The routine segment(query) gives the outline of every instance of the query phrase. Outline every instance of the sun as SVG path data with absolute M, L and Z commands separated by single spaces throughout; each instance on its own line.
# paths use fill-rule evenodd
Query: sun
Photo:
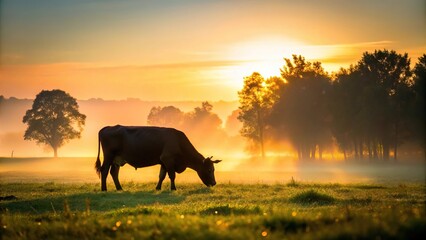
M 299 42 L 292 40 L 281 38 L 265 38 L 261 39 L 258 39 L 237 43 L 230 47 L 227 58 L 232 59 L 236 59 L 242 61 L 238 69 L 244 73 L 249 74 L 255 71 L 260 73 L 265 77 L 267 77 L 279 75 L 280 69 L 284 63 L 283 58 L 297 52 L 303 44 Z
M 217 56 L 227 64 L 206 69 L 198 73 L 206 79 L 209 79 L 210 84 L 219 85 L 228 89 L 236 93 L 243 88 L 244 77 L 251 75 L 254 72 L 259 72 L 264 78 L 268 78 L 272 76 L 281 76 L 280 70 L 285 63 L 284 58 L 292 58 L 292 54 L 301 55 L 309 61 L 319 61 L 323 62 L 333 57 L 336 53 L 336 49 L 331 45 L 309 45 L 304 42 L 280 37 L 270 37 L 268 38 L 261 38 L 237 42 L 223 47 L 222 53 Z M 328 69 L 331 65 L 328 63 L 322 65 L 328 70 L 337 70 L 335 69 Z
M 233 44 L 228 47 L 223 57 L 225 60 L 234 62 L 234 64 L 215 69 L 215 74 L 217 74 L 232 87 L 237 89 L 241 89 L 243 85 L 243 80 L 245 76 L 248 76 L 254 72 L 259 72 L 263 77 L 267 78 L 273 76 L 280 76 L 280 70 L 284 64 L 283 58 L 291 58 L 293 54 L 304 56 L 307 60 L 315 60 L 315 61 L 326 58 L 332 54 L 331 49 L 320 45 L 309 45 L 299 41 L 278 37 L 271 37 L 244 41 Z

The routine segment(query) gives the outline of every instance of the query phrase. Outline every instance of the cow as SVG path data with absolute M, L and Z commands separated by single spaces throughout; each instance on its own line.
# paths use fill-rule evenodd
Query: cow
M 161 190 L 162 183 L 168 173 L 171 183 L 171 190 L 176 190 L 175 181 L 176 172 L 181 174 L 187 167 L 195 170 L 202 181 L 208 187 L 216 185 L 214 173 L 214 165 L 222 160 L 212 160 L 212 157 L 204 158 L 195 148 L 183 132 L 173 128 L 156 127 L 148 126 L 125 126 L 118 125 L 114 126 L 108 126 L 101 129 L 98 135 L 98 155 L 95 164 L 95 168 L 98 175 L 101 179 L 101 191 L 107 191 L 106 181 L 108 172 L 110 172 L 117 190 L 123 190 L 118 178 L 120 167 L 126 164 L 132 165 L 135 169 L 161 164 L 158 183 L 156 189 Z M 99 157 L 101 144 L 102 146 L 104 160 L 102 164 Z

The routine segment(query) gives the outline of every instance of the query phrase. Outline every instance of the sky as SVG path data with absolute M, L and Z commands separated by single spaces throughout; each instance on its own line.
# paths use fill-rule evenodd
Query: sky
M 78 99 L 102 98 L 107 99 L 138 98 L 144 100 L 167 101 L 178 101 L 195 100 L 199 101 L 236 100 L 243 83 L 243 78 L 256 71 L 267 77 L 279 74 L 284 63 L 283 57 L 289 58 L 293 54 L 300 54 L 310 61 L 320 61 L 326 70 L 331 72 L 356 63 L 361 57 L 363 52 L 378 49 L 391 49 L 401 53 L 408 53 L 413 64 L 426 50 L 426 0 L 322 0 L 281 1 L 227 0 L 174 0 L 140 1 L 126 0 L 120 1 L 102 0 L 0 0 L 0 96 L 33 99 L 42 89 L 63 89 Z

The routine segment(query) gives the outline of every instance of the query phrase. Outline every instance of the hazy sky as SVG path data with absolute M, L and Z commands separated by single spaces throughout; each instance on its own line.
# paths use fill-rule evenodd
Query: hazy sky
M 402 53 L 407 52 L 414 63 L 426 49 L 426 0 L 326 0 L 278 1 L 198 0 L 166 1 L 50 0 L 2 0 L 1 4 L 0 21 L 0 95 L 7 97 L 33 98 L 43 89 L 61 88 L 79 99 L 97 98 L 114 99 L 138 98 L 146 100 L 235 100 L 244 77 L 257 70 L 265 76 L 277 75 L 284 62 L 281 58 L 300 53 L 310 60 L 320 60 L 328 71 L 336 70 L 339 66 L 345 67 L 359 60 L 363 52 L 386 48 Z

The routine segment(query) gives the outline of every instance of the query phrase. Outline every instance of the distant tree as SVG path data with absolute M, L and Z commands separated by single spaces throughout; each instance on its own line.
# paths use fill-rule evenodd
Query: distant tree
M 147 118 L 147 122 L 149 125 L 156 126 L 168 127 L 181 128 L 183 123 L 184 117 L 184 113 L 179 109 L 173 106 L 167 106 L 163 107 L 158 106 L 158 107 L 152 107 Z
M 217 114 L 216 114 L 212 112 L 213 106 L 213 105 L 206 101 L 207 102 L 202 102 L 202 103 L 201 107 L 196 107 L 192 112 L 186 113 L 185 118 L 185 125 L 189 128 L 203 128 L 201 129 L 209 128 L 209 130 L 215 130 L 221 127 L 222 121 Z
M 23 122 L 28 125 L 24 135 L 24 140 L 34 140 L 39 144 L 45 144 L 51 146 L 54 152 L 54 157 L 57 157 L 57 152 L 58 148 L 64 145 L 68 141 L 75 138 L 80 138 L 85 122 L 86 116 L 80 113 L 78 104 L 76 99 L 71 96 L 67 93 L 61 90 L 42 90 L 36 97 L 33 103 L 32 108 L 28 110 L 23 118 Z
M 315 159 L 317 148 L 322 159 L 322 153 L 325 143 L 330 137 L 327 124 L 329 114 L 327 110 L 327 95 L 330 89 L 330 78 L 324 70 L 319 62 L 307 62 L 304 57 L 293 55 L 292 60 L 288 59 L 284 59 L 286 63 L 281 70 L 281 76 L 286 82 L 281 91 L 279 99 L 273 107 L 270 122 L 274 128 L 280 132 L 282 136 L 287 136 L 291 141 L 297 150 L 299 159 Z
M 422 147 L 426 158 L 426 130 L 425 126 L 426 122 L 425 110 L 426 108 L 425 104 L 426 92 L 426 54 L 423 54 L 418 60 L 414 68 L 414 79 L 413 90 L 415 95 L 414 108 L 412 119 L 414 131 L 415 136 L 418 141 Z
M 277 77 L 273 77 L 265 80 L 261 74 L 255 72 L 251 75 L 244 78 L 244 85 L 242 90 L 238 92 L 240 105 L 239 108 L 240 112 L 238 118 L 243 124 L 241 131 L 242 136 L 250 139 L 260 146 L 262 159 L 265 157 L 265 133 L 267 126 L 267 118 L 275 101 L 277 100 L 279 95 L 277 93 L 279 87 L 282 83 L 281 79 Z
M 218 138 L 223 137 L 222 121 L 217 114 L 213 113 L 213 105 L 206 101 L 207 102 L 202 102 L 201 107 L 195 107 L 193 111 L 185 113 L 183 128 L 184 131 L 188 133 L 190 137 L 195 139 L 201 145 L 207 146 L 211 146 L 211 144 L 217 143 Z

